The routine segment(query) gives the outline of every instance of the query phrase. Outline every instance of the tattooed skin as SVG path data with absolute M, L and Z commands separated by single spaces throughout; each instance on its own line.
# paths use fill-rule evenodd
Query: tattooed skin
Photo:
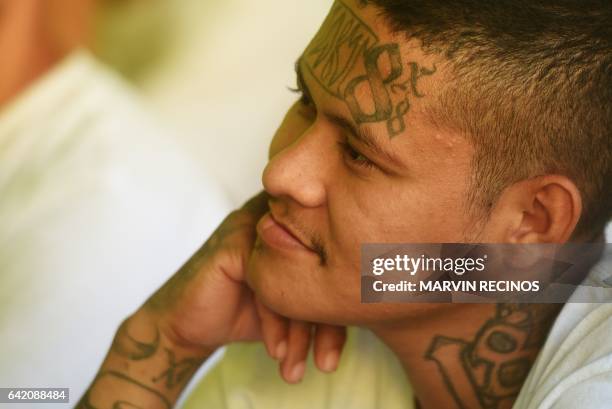
M 446 387 L 460 409 L 480 408 L 485 409 L 502 409 L 511 408 L 540 349 L 546 338 L 550 326 L 560 307 L 556 305 L 524 304 L 498 304 L 494 316 L 483 325 L 472 340 L 458 339 L 440 335 L 434 337 L 424 358 L 436 362 Z
M 153 378 L 152 380 L 155 384 L 161 380 L 165 380 L 165 385 L 169 390 L 184 383 L 194 371 L 198 368 L 200 361 L 194 358 L 186 358 L 180 361 L 176 359 L 175 354 L 172 350 L 165 348 L 166 352 L 168 356 L 169 366 L 159 375 Z
M 406 128 L 405 117 L 410 110 L 412 98 L 421 98 L 425 95 L 419 91 L 418 84 L 421 77 L 433 75 L 436 71 L 435 65 L 429 68 L 424 67 L 415 62 L 403 62 L 398 43 L 381 43 L 374 31 L 358 17 L 342 1 L 336 1 L 321 29 L 310 44 L 302 57 L 305 67 L 316 80 L 328 93 L 345 102 L 356 124 L 375 123 L 386 123 L 388 137 L 392 138 L 404 132 Z
M 177 357 L 176 352 L 166 348 L 161 348 L 160 331 L 155 327 L 147 330 L 155 336 L 137 339 L 130 332 L 130 323 L 127 319 L 118 330 L 109 353 L 115 357 L 123 359 L 123 364 L 111 369 L 102 370 L 97 376 L 91 386 L 76 407 L 78 409 L 117 409 L 140 408 L 144 409 L 159 408 L 172 408 L 171 391 L 186 383 L 201 363 L 201 358 L 191 357 Z M 148 368 L 152 365 L 159 368 L 159 375 L 147 382 L 131 377 L 127 372 L 127 368 L 136 368 L 140 365 L 144 368 Z M 112 399 L 110 399 L 109 391 L 113 391 Z
M 230 213 L 223 222 L 208 239 L 176 274 L 151 298 L 147 301 L 147 305 L 156 310 L 161 310 L 174 304 L 181 296 L 182 292 L 185 288 L 193 279 L 203 264 L 207 262 L 210 258 L 219 252 L 228 238 L 233 235 L 244 234 L 244 231 L 251 231 L 254 237 L 255 233 L 253 226 L 257 223 L 252 220 L 257 220 L 267 211 L 268 205 L 267 206 L 268 195 L 263 192 L 251 199 L 238 211 Z
M 89 389 L 75 408 L 80 409 L 127 408 L 171 407 L 169 400 L 161 393 L 153 388 L 131 378 L 125 374 L 115 370 L 108 370 L 100 372 Z M 155 338 L 151 340 L 136 340 L 129 332 L 129 324 L 126 320 L 120 327 L 111 346 L 111 352 L 126 359 L 130 362 L 150 359 L 158 352 L 159 342 L 159 332 L 155 329 Z M 113 404 L 109 405 L 105 395 L 112 390 L 120 391 L 120 395 L 116 396 Z M 134 396 L 139 396 L 138 404 L 129 401 Z
M 147 341 L 145 342 L 134 339 L 128 332 L 127 321 L 124 321 L 120 327 L 112 345 L 111 349 L 119 355 L 132 360 L 142 360 L 150 357 L 157 351 L 159 344 L 159 331 L 155 329 L 155 338 L 151 341 Z
M 102 368 L 90 387 L 77 405 L 77 409 L 114 409 L 141 408 L 146 409 L 171 408 L 191 377 L 210 354 L 215 350 L 215 346 L 205 346 L 185 340 L 180 332 L 175 332 L 179 321 L 176 317 L 184 317 L 185 310 L 173 309 L 185 294 L 185 288 L 194 281 L 205 282 L 202 278 L 214 268 L 214 256 L 223 257 L 225 250 L 241 244 L 240 240 L 229 240 L 234 235 L 255 235 L 254 226 L 259 217 L 267 210 L 267 195 L 262 193 L 245 204 L 241 210 L 231 213 L 204 245 L 139 310 L 123 322 L 117 332 Z M 199 307 L 199 297 L 193 297 L 187 311 Z M 194 314 L 199 318 L 206 319 L 205 314 Z M 168 318 L 162 314 L 172 315 Z
M 92 387 L 79 403 L 75 409 L 144 409 L 161 407 L 168 408 L 172 407 L 170 401 L 161 393 L 156 390 L 141 383 L 117 371 L 104 371 L 96 379 Z M 109 403 L 105 395 L 110 391 L 115 391 L 114 402 Z M 139 396 L 138 403 L 133 402 L 133 396 Z

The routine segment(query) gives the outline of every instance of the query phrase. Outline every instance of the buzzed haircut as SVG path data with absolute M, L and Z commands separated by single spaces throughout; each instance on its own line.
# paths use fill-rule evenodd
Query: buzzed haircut
M 612 212 L 612 1 L 576 0 L 498 0 L 492 1 L 460 0 L 362 0 L 360 5 L 371 4 L 377 7 L 393 31 L 421 41 L 424 52 L 442 55 L 449 61 L 452 80 L 443 86 L 428 112 L 430 119 L 438 125 L 464 134 L 475 146 L 469 203 L 486 215 L 503 190 L 514 182 L 545 174 L 563 174 L 575 182 L 583 198 L 583 212 L 573 236 L 601 234 Z

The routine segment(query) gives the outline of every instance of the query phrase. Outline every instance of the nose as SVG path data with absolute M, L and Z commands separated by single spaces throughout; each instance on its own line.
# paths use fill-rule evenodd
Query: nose
M 325 146 L 322 142 L 325 138 L 317 134 L 317 127 L 313 126 L 290 144 L 271 158 L 263 173 L 262 179 L 265 190 L 273 197 L 288 197 L 304 207 L 318 207 L 325 203 L 326 197 L 325 174 L 329 166 L 329 160 L 326 160 Z

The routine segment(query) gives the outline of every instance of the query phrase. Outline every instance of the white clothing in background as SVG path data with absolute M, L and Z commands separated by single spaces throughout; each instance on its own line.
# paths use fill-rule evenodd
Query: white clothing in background
M 142 107 L 142 103 L 130 87 L 83 51 L 67 58 L 0 112 L 0 387 L 68 387 L 71 395 L 71 405 L 49 404 L 50 408 L 72 407 L 97 372 L 118 325 L 178 268 L 204 241 L 228 212 L 229 206 L 224 193 L 202 169 Z
M 607 254 L 594 267 L 587 278 L 572 296 L 567 304 L 563 307 L 550 332 L 546 342 L 529 374 L 527 379 L 514 406 L 515 409 L 612 409 L 612 251 L 608 250 Z M 572 299 L 590 300 L 594 303 L 571 303 Z

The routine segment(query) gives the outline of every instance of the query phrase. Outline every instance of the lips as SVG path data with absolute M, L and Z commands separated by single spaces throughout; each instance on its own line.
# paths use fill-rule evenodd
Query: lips
M 274 247 L 287 250 L 306 250 L 311 252 L 314 250 L 308 246 L 293 232 L 291 228 L 275 219 L 269 211 L 262 218 L 257 225 L 257 231 L 262 240 Z

